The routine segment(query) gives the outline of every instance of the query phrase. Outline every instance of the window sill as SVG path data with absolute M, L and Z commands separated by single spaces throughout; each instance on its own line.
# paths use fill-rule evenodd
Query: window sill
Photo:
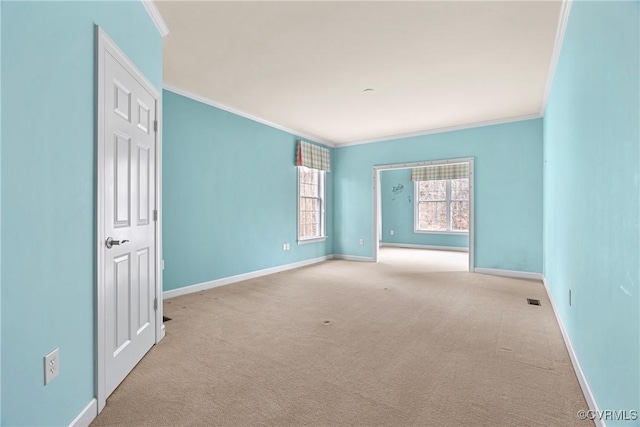
M 298 245 L 301 245 L 313 243 L 326 241 L 326 236 L 323 237 L 313 238 L 299 240 L 297 241 Z
M 414 233 L 421 234 L 432 234 L 453 235 L 467 235 L 470 233 L 467 231 L 439 231 L 435 230 L 431 231 L 418 230 L 414 230 Z

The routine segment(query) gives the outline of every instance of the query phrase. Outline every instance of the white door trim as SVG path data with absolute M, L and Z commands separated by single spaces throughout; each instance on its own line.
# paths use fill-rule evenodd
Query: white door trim
M 474 239 L 475 232 L 474 219 L 474 190 L 475 186 L 474 169 L 474 157 L 464 157 L 466 158 L 445 159 L 439 160 L 379 165 L 373 167 L 373 236 L 372 240 L 373 244 L 373 261 L 378 262 L 379 247 L 380 245 L 378 233 L 378 205 L 381 201 L 378 196 L 378 187 L 380 180 L 380 172 L 386 170 L 407 169 L 424 166 L 452 163 L 469 163 L 469 175 L 470 197 L 469 203 L 470 207 L 469 224 L 469 272 L 473 272 L 475 267 L 474 254 L 475 250 Z
M 155 342 L 159 342 L 164 335 L 164 328 L 162 322 L 162 279 L 161 262 L 162 258 L 161 235 L 160 195 L 161 191 L 161 130 L 160 93 L 154 86 L 101 28 L 95 25 L 96 53 L 96 133 L 96 248 L 96 307 L 95 380 L 96 386 L 95 391 L 99 414 L 106 404 L 106 323 L 105 300 L 106 296 L 104 279 L 105 275 L 104 255 L 105 249 L 104 240 L 104 198 L 105 194 L 104 169 L 104 127 L 104 74 L 105 54 L 109 54 L 117 60 L 155 99 L 158 128 L 155 139 L 156 149 L 156 168 L 155 177 L 156 183 L 155 208 L 158 212 L 158 218 L 155 224 L 156 246 L 156 255 L 155 266 L 156 274 L 155 297 L 158 301 L 158 308 L 155 313 L 156 321 Z

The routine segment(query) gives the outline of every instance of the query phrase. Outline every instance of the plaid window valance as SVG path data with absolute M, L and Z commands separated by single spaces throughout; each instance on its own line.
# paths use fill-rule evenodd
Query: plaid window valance
M 329 172 L 331 171 L 330 164 L 330 154 L 329 149 L 303 141 L 298 141 L 297 149 L 296 164 L 298 166 L 304 166 L 310 168 L 322 170 Z
M 415 168 L 411 169 L 411 181 L 428 181 L 454 179 L 463 179 L 469 177 L 469 163 L 456 163 L 454 164 L 444 164 Z

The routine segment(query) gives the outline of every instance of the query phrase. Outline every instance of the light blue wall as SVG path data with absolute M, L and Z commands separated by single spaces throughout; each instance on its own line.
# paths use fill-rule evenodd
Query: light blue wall
M 2 9 L 2 130 L 1 186 L 2 204 L 2 247 L 12 249 L 2 251 L 2 425 L 68 425 L 94 396 L 95 213 L 94 62 L 94 24 L 100 24 L 159 89 L 162 82 L 162 40 L 140 2 L 88 2 L 3 2 Z M 43 356 L 57 346 L 60 350 L 60 376 L 47 386 L 43 385 Z
M 475 157 L 475 263 L 477 267 L 536 272 L 542 272 L 542 119 L 536 119 L 512 123 L 370 144 L 358 145 L 337 149 L 335 157 L 334 202 L 334 253 L 372 257 L 372 169 L 374 165 L 467 157 Z M 358 241 L 364 237 L 365 245 L 359 246 Z
M 297 137 L 287 133 L 164 90 L 163 101 L 164 122 L 163 149 L 163 203 L 164 289 L 168 290 L 326 255 L 332 254 L 332 240 L 330 236 L 325 242 L 297 245 L 297 170 L 294 163 Z M 333 173 L 327 173 L 327 232 L 332 237 L 333 223 Z M 282 246 L 289 242 L 291 251 L 283 251 Z
M 640 259 L 640 165 L 639 97 L 640 91 L 639 42 L 640 2 L 592 2 L 574 1 L 544 122 L 544 272 L 562 319 L 595 397 L 601 409 L 622 410 L 640 409 L 639 343 L 640 335 L 639 297 Z M 572 289 L 572 307 L 568 300 L 568 291 Z M 609 421 L 609 425 L 621 424 Z
M 2 223 L 1 218 L 1 205 L 2 201 L 1 192 L 1 163 L 2 141 L 2 129 L 1 122 L 2 114 L 1 110 L 2 102 L 1 86 L 2 78 L 2 36 L 2 10 L 3 0 L 0 0 L 0 224 Z M 1 256 L 1 226 L 0 229 L 0 350 L 2 346 L 2 302 L 2 279 Z M 2 360 L 1 349 L 0 351 L 0 425 L 2 418 L 2 386 L 1 388 L 2 380 Z
M 437 234 L 419 233 L 414 233 L 414 184 L 411 180 L 411 169 L 406 169 L 384 171 L 380 172 L 381 178 L 382 240 L 383 243 L 397 243 L 468 248 L 468 235 Z M 402 193 L 393 193 L 394 188 L 402 188 Z M 394 234 L 389 234 L 392 229 Z

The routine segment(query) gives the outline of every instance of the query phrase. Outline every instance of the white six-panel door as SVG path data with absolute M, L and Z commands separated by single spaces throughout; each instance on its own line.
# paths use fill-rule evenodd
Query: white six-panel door
M 98 231 L 98 245 L 102 244 L 101 256 L 104 324 L 104 354 L 98 356 L 104 358 L 104 398 L 108 397 L 156 342 L 156 316 L 154 302 L 156 295 L 156 234 L 154 216 L 155 202 L 156 120 L 157 96 L 150 92 L 117 56 L 105 49 L 102 55 L 100 87 L 103 117 L 102 138 L 98 138 L 102 164 L 98 169 L 103 186 L 101 195 L 102 229 Z

